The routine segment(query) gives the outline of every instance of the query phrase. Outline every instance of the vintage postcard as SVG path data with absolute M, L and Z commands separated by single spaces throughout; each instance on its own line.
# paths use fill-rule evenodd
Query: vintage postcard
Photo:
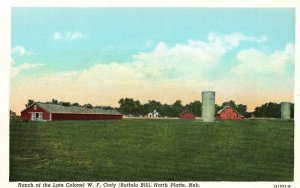
M 296 7 L 187 7 L 92 7 L 11 7 L 11 49 L 9 97 L 9 184 L 13 187 L 142 187 L 148 188 L 161 187 L 225 187 L 226 183 L 238 182 L 237 187 L 254 185 L 277 188 L 295 188 L 295 79 Z

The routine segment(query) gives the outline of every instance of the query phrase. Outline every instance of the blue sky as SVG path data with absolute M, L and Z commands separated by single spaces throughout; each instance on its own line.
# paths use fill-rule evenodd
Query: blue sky
M 167 44 L 171 46 L 177 43 L 183 43 L 190 39 L 205 39 L 210 32 L 214 32 L 222 34 L 238 32 L 248 35 L 255 36 L 261 36 L 268 35 L 268 44 L 264 46 L 269 52 L 278 49 L 283 49 L 287 43 L 294 41 L 294 11 L 290 9 L 236 9 L 209 8 L 205 9 L 193 8 L 141 8 L 137 9 L 131 8 L 45 8 L 14 8 L 12 12 L 12 47 L 21 44 L 32 51 L 39 54 L 48 57 L 30 57 L 35 61 L 41 61 L 51 64 L 53 69 L 57 68 L 70 69 L 69 63 L 76 64 L 80 68 L 86 68 L 81 64 L 84 60 L 86 66 L 90 66 L 94 61 L 101 61 L 105 63 L 116 60 L 121 62 L 130 60 L 131 56 L 142 51 L 147 51 L 152 49 L 159 41 L 163 41 Z M 77 31 L 82 33 L 86 36 L 79 41 L 57 43 L 53 41 L 53 32 L 60 32 L 65 33 Z M 244 44 L 244 47 L 258 45 L 253 44 Z M 67 57 L 69 62 L 60 63 Z
M 83 102 L 105 103 L 116 107 L 117 97 L 135 97 L 141 100 L 156 99 L 168 103 L 178 98 L 186 102 L 197 100 L 195 92 L 198 96 L 202 89 L 213 89 L 224 92 L 218 100 L 223 101 L 231 97 L 252 106 L 256 103 L 270 100 L 279 101 L 279 97 L 263 97 L 259 100 L 249 101 L 246 95 L 241 96 L 244 82 L 235 81 L 242 74 L 253 87 L 260 90 L 255 93 L 258 97 L 260 92 L 268 93 L 273 90 L 275 86 L 283 92 L 281 98 L 287 100 L 292 100 L 294 68 L 295 10 L 288 8 L 166 8 L 12 8 L 12 36 L 11 40 L 12 54 L 12 93 L 26 90 L 27 97 L 42 100 L 48 99 L 36 95 L 29 92 L 29 88 L 19 89 L 22 81 L 33 79 L 43 81 L 48 75 L 46 83 L 50 85 L 54 84 L 52 89 L 56 89 L 54 78 L 58 75 L 68 75 L 61 78 L 63 83 L 75 86 L 69 90 L 74 92 L 79 91 L 77 85 L 84 80 L 70 81 L 68 76 L 82 77 L 83 73 L 90 72 L 96 75 L 91 77 L 101 89 L 88 93 L 97 95 L 100 99 L 89 101 L 82 98 L 78 99 L 61 92 L 52 98 L 75 100 Z M 175 93 L 184 88 L 182 83 L 189 83 L 197 89 L 188 91 L 185 94 L 163 97 L 159 93 L 164 93 L 171 90 Z M 127 76 L 118 78 L 123 81 L 128 77 L 137 78 L 124 83 L 116 79 L 114 84 L 108 81 L 115 72 L 109 72 L 115 69 Z M 162 86 L 152 90 L 141 88 L 139 84 L 144 85 L 152 82 Z M 113 90 L 107 86 L 108 82 L 120 89 Z M 107 96 L 102 97 L 103 91 L 113 94 L 111 98 Z M 101 80 L 106 80 L 106 86 L 101 85 Z M 195 69 L 180 68 L 185 66 L 197 68 Z M 129 83 L 131 92 L 126 92 Z M 225 81 L 231 89 L 224 86 Z M 15 103 L 15 109 L 21 108 Z

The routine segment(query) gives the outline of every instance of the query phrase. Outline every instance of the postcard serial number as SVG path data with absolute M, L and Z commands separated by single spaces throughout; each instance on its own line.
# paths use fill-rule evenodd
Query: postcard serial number
M 273 188 L 291 188 L 291 185 L 273 185 Z

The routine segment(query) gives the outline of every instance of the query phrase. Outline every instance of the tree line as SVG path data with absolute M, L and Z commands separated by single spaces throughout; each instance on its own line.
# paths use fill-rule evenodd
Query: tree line
M 190 103 L 183 105 L 181 100 L 177 100 L 172 104 L 163 104 L 158 101 L 153 100 L 149 100 L 147 103 L 143 104 L 138 100 L 134 100 L 133 98 L 121 98 L 118 103 L 120 105 L 118 109 L 122 114 L 127 115 L 140 116 L 144 116 L 151 112 L 155 110 L 159 112 L 161 116 L 176 117 L 185 109 L 190 111 L 196 116 L 200 117 L 202 113 L 202 104 L 200 101 L 196 100 Z M 234 109 L 241 115 L 247 118 L 254 116 L 255 117 L 278 118 L 282 117 L 281 116 L 281 104 L 279 103 L 269 102 L 255 108 L 254 112 L 247 112 L 247 106 L 243 104 L 236 104 L 236 102 L 232 100 L 228 100 L 230 101 L 223 102 L 221 105 L 215 104 L 216 114 L 220 110 L 228 106 L 232 107 Z M 291 118 L 294 118 L 294 103 L 291 106 Z
M 260 106 L 255 108 L 254 113 L 253 113 L 255 117 L 259 117 L 276 118 L 280 118 L 281 116 L 281 104 L 270 102 L 268 103 L 266 103 Z M 292 102 L 291 107 L 291 118 L 294 118 L 294 105 Z
M 63 101 L 59 101 L 56 99 L 52 99 L 51 101 L 47 101 L 46 104 L 55 104 L 65 106 L 75 106 L 79 107 L 94 108 L 101 108 L 107 110 L 112 109 L 116 109 L 109 106 L 105 106 L 97 105 L 93 106 L 93 105 L 89 103 L 85 104 L 82 105 L 76 102 L 75 103 Z M 27 107 L 38 101 L 37 101 L 30 99 L 29 99 L 27 103 L 27 104 L 24 105 Z
M 138 100 L 134 100 L 133 98 L 121 98 L 118 102 L 120 106 L 119 107 L 118 109 L 122 114 L 127 115 L 140 116 L 144 116 L 148 114 L 149 112 L 153 112 L 154 110 L 158 111 L 160 116 L 177 117 L 184 110 L 188 110 L 192 112 L 195 116 L 201 116 L 202 110 L 202 104 L 200 101 L 196 100 L 192 102 L 185 105 L 183 105 L 181 100 L 177 100 L 172 104 L 163 104 L 158 101 L 153 100 L 149 100 L 147 103 L 143 104 Z M 232 100 L 225 102 L 221 105 L 215 105 L 216 109 L 217 112 L 227 106 L 231 106 L 232 107 L 236 110 L 242 115 L 246 115 L 247 108 L 246 105 L 241 104 L 237 104 Z
M 50 101 L 45 102 L 51 104 L 56 104 L 64 106 L 77 106 L 89 108 L 93 108 L 93 107 L 105 109 L 114 109 L 125 115 L 140 116 L 146 116 L 149 112 L 158 111 L 160 116 L 177 117 L 184 110 L 188 110 L 192 112 L 196 116 L 200 117 L 202 112 L 202 104 L 198 99 L 185 105 L 183 105 L 181 100 L 177 100 L 172 104 L 162 104 L 161 102 L 154 100 L 150 100 L 143 104 L 138 100 L 134 100 L 133 98 L 122 98 L 118 101 L 119 107 L 115 108 L 109 106 L 93 105 L 89 103 L 82 105 L 76 102 L 74 103 L 63 101 L 58 101 L 57 99 L 53 99 Z M 247 112 L 247 106 L 243 104 L 237 104 L 232 100 L 228 100 L 230 101 L 223 102 L 222 105 L 215 104 L 216 113 L 220 110 L 228 106 L 233 108 L 240 114 L 248 118 L 254 116 L 254 117 L 281 118 L 281 110 L 280 103 L 269 102 L 255 108 L 254 112 Z M 37 101 L 30 99 L 25 106 L 27 107 Z M 291 118 L 294 118 L 294 103 L 291 106 Z M 10 111 L 10 115 L 15 114 L 15 112 Z

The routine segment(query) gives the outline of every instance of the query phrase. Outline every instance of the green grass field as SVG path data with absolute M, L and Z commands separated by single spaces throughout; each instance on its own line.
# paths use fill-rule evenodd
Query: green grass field
M 199 121 L 165 120 L 132 120 L 126 119 L 118 121 L 68 121 L 46 122 L 11 122 L 10 129 L 10 181 L 176 181 L 293 181 L 294 154 L 294 121 L 268 120 L 226 121 L 223 122 L 207 123 Z

